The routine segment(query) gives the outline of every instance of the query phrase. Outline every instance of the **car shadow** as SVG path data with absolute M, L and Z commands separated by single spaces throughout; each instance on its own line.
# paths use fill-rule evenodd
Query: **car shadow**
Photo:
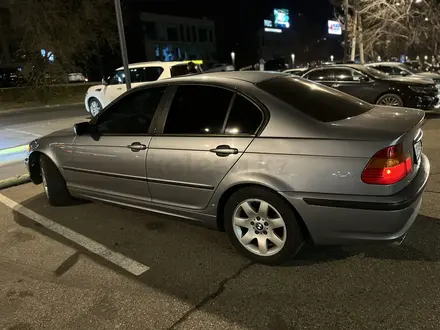
M 165 217 L 142 212 L 129 210 L 103 204 L 79 202 L 72 206 L 60 208 L 48 206 L 44 196 L 40 194 L 23 202 L 23 206 L 136 261 L 151 267 L 148 271 L 137 277 L 111 264 L 15 211 L 14 218 L 19 225 L 30 228 L 86 254 L 102 265 L 151 287 L 190 303 L 202 310 L 253 329 L 271 329 L 278 323 L 277 329 L 293 329 L 298 322 L 308 318 L 308 312 L 297 314 L 304 307 L 311 311 L 317 307 L 331 310 L 334 303 L 335 288 L 343 287 L 349 292 L 358 288 L 360 279 L 369 286 L 378 281 L 387 281 L 390 274 L 398 273 L 402 281 L 407 280 L 402 262 L 416 261 L 409 272 L 418 276 L 431 276 L 433 272 L 421 273 L 425 269 L 435 266 L 440 259 L 440 252 L 437 248 L 437 242 L 440 235 L 440 223 L 438 219 L 420 215 L 404 243 L 396 248 L 387 245 L 354 247 L 315 247 L 308 243 L 295 259 L 280 267 L 271 267 L 254 264 L 237 253 L 228 241 L 226 234 Z M 263 322 L 259 316 L 242 318 L 236 313 L 237 309 L 260 308 L 261 299 L 272 299 L 271 306 L 266 306 L 268 319 Z M 319 293 L 321 302 L 316 306 L 307 301 L 307 294 L 312 294 L 324 277 L 331 290 Z M 74 254 L 54 271 L 55 276 L 61 276 L 75 265 L 78 255 Z M 333 325 L 326 322 L 336 315 L 317 323 L 327 329 Z M 382 295 L 384 290 L 390 294 L 396 287 L 377 288 Z M 353 302 L 349 301 L 340 303 L 348 309 Z M 295 312 L 290 309 L 302 303 Z M 258 278 L 258 286 L 250 284 Z M 379 263 L 382 267 L 371 268 Z M 278 295 L 274 301 L 274 292 Z

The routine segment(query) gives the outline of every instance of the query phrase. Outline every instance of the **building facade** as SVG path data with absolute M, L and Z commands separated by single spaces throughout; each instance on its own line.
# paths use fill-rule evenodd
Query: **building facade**
M 140 15 L 141 22 L 144 34 L 144 41 L 146 60 L 151 61 L 159 60 L 161 61 L 194 60 L 198 59 L 207 60 L 212 60 L 216 58 L 215 23 L 207 19 L 201 19 L 163 15 L 142 12 Z

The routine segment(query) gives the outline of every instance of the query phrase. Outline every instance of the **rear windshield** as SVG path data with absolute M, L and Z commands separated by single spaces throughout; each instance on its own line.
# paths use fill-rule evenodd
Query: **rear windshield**
M 258 83 L 256 86 L 265 91 L 298 110 L 321 122 L 331 122 L 345 119 L 362 114 L 370 110 L 373 106 L 368 103 L 332 88 L 297 77 L 282 77 L 268 80 Z

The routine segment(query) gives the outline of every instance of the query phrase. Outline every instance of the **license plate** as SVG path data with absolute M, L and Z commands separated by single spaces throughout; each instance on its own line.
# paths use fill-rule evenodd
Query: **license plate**
M 422 151 L 422 141 L 420 140 L 414 144 L 414 148 L 415 162 L 418 163 L 420 159 Z

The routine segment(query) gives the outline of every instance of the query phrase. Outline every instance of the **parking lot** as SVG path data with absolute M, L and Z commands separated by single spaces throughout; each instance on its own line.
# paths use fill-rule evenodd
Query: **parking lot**
M 420 215 L 401 246 L 312 247 L 307 245 L 296 259 L 281 267 L 271 267 L 253 264 L 239 255 L 229 243 L 226 234 L 210 230 L 170 218 L 96 203 L 79 203 L 75 206 L 55 208 L 47 204 L 41 186 L 28 184 L 1 190 L 0 202 L 0 329 L 277 329 L 438 329 L 440 322 L 440 180 L 440 118 L 432 118 L 425 124 L 424 151 L 431 160 L 431 177 L 424 199 Z

